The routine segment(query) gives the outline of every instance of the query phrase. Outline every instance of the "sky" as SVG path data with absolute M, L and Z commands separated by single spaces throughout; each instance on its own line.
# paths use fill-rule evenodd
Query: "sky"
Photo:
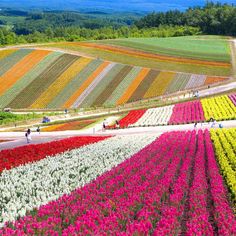
M 149 12 L 154 11 L 164 11 L 171 10 L 175 9 L 184 10 L 189 7 L 198 5 L 203 6 L 206 1 L 204 0 L 0 0 L 0 7 L 25 8 L 29 9 L 32 8 L 55 9 L 66 10 L 102 10 L 125 11 L 145 11 Z M 223 0 L 222 3 L 228 3 L 232 4 L 232 3 L 236 4 L 236 0 Z M 218 0 L 214 0 L 215 3 Z

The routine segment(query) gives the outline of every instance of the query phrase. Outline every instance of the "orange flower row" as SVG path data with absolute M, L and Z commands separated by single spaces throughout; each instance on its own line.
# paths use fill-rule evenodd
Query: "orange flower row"
M 28 55 L 26 56 L 15 65 L 1 77 L 0 78 L 0 85 L 1 83 L 0 92 L 0 96 L 12 86 L 22 77 L 36 65 L 47 55 L 51 52 L 43 50 L 42 50 L 35 50 Z
M 206 81 L 205 81 L 204 85 L 210 85 L 215 83 L 222 82 L 227 80 L 227 78 L 219 77 L 209 77 L 211 76 L 207 77 Z
M 118 101 L 117 101 L 116 105 L 120 105 L 126 103 L 135 91 L 144 78 L 145 78 L 150 70 L 151 69 L 143 68 L 135 79 L 127 89 L 123 95 L 123 97 L 122 95 Z

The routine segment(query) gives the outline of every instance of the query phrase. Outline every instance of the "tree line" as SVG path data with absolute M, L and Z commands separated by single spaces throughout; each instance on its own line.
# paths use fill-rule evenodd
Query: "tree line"
M 8 26 L 2 19 L 0 25 L 0 45 L 5 45 L 25 43 L 36 43 L 47 42 L 70 41 L 96 40 L 137 37 L 170 37 L 203 34 L 211 34 L 232 36 L 236 36 L 236 7 L 233 5 L 208 2 L 204 7 L 196 7 L 190 8 L 183 12 L 177 10 L 164 12 L 154 12 L 142 17 L 134 14 L 109 14 L 101 12 L 94 12 L 87 14 L 83 14 L 75 12 L 25 12 L 11 11 L 5 12 L 5 18 L 19 15 L 25 19 Z
M 236 5 L 223 4 L 219 3 L 208 2 L 204 7 L 196 7 L 190 8 L 183 12 L 177 10 L 173 11 L 169 11 L 165 13 L 161 12 L 154 12 L 147 15 L 139 20 L 134 23 L 139 29 L 146 28 L 158 27 L 161 25 L 184 26 L 188 26 L 197 27 L 205 34 L 221 35 L 232 36 L 236 36 Z
M 181 36 L 201 34 L 199 28 L 186 26 L 162 26 L 155 28 L 138 29 L 136 26 L 129 27 L 127 26 L 123 26 L 117 29 L 116 29 L 111 26 L 97 29 L 92 29 L 76 27 L 64 27 L 48 28 L 44 31 L 40 32 L 35 30 L 33 33 L 22 35 L 24 34 L 19 35 L 10 29 L 4 28 L 0 28 L 0 45 L 8 45 L 30 43 L 56 42 L 65 41 L 74 42 L 72 41 L 93 40 L 115 39 L 117 38 L 140 37 L 172 37 Z

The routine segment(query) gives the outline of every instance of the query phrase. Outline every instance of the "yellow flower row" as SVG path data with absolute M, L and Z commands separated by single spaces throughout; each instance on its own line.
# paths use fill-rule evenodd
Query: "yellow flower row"
M 228 96 L 224 95 L 222 96 L 221 96 L 210 98 L 202 99 L 201 101 L 204 113 L 205 118 L 208 122 L 211 118 L 213 118 L 218 121 L 223 120 L 231 120 L 236 119 L 236 107 L 232 102 Z
M 215 147 L 215 151 L 223 176 L 224 177 L 228 187 L 231 191 L 233 200 L 236 201 L 236 155 L 235 157 L 236 150 L 234 138 L 236 135 L 236 128 L 231 128 L 233 129 L 225 129 L 211 130 L 211 138 L 213 141 Z

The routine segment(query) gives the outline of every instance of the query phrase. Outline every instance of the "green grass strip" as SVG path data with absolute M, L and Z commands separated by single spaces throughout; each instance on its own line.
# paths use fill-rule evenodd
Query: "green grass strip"
M 117 101 L 127 88 L 133 81 L 137 76 L 141 70 L 141 67 L 133 67 L 133 68 L 122 81 L 113 92 L 106 101 L 105 100 L 104 106 L 113 106 L 115 105 Z
M 13 85 L 10 89 L 5 92 L 0 98 L 0 108 L 3 108 L 8 106 L 21 92 L 22 91 L 31 83 L 47 68 L 60 56 L 63 54 L 58 52 L 53 52 L 48 55 L 41 61 L 30 71 Z
M 27 55 L 33 51 L 32 49 L 23 49 L 19 50 L 0 60 L 0 76 L 1 76 L 7 72 L 12 67 Z
M 47 105 L 47 108 L 58 108 L 62 106 L 79 88 L 94 71 L 104 62 L 101 60 L 94 60 L 88 64 L 74 79 L 70 81 L 64 89 Z
M 106 90 L 107 86 L 109 86 L 109 85 L 120 71 L 121 71 L 124 66 L 125 65 L 120 64 L 116 64 L 112 69 L 103 79 L 93 90 L 86 98 L 80 106 L 81 107 L 90 107 L 97 99 L 101 93 Z
M 199 39 L 189 36 L 189 37 L 186 36 L 182 37 L 178 37 L 156 38 L 134 38 L 111 40 L 107 40 L 99 41 L 100 44 L 104 44 L 115 45 L 132 48 L 135 49 L 152 53 L 155 53 L 163 55 L 190 58 L 194 59 L 215 61 L 230 62 L 230 50 L 229 43 L 225 40 L 212 39 L 202 40 L 200 37 Z

